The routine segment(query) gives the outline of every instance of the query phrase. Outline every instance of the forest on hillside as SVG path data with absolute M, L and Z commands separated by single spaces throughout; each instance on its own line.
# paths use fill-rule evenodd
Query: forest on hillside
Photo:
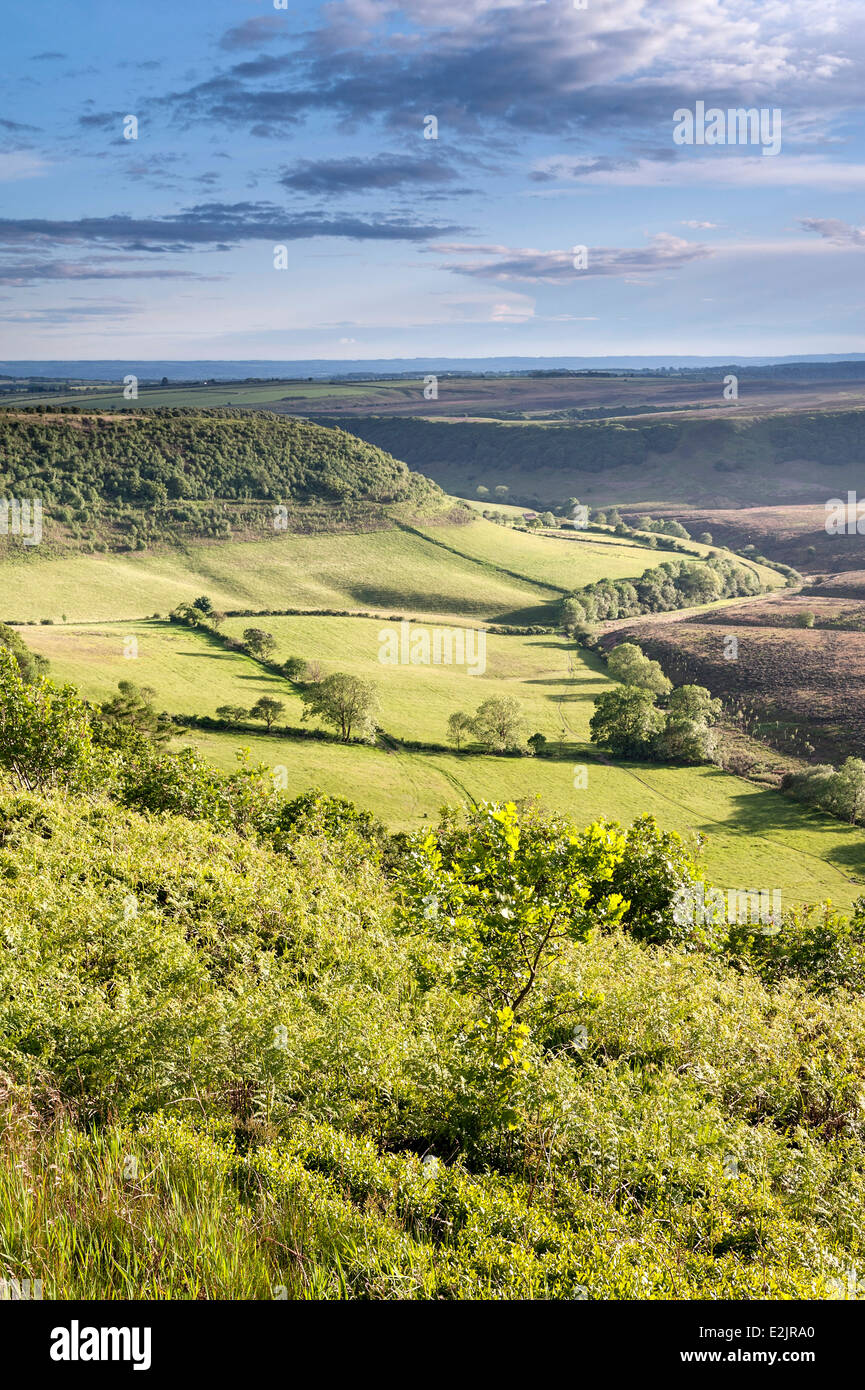
M 69 528 L 95 527 L 93 534 L 124 532 L 133 540 L 183 534 L 226 534 L 231 528 L 231 509 L 248 503 L 265 510 L 272 522 L 274 504 L 290 508 L 366 508 L 408 503 L 419 508 L 439 505 L 442 500 L 439 488 L 378 448 L 340 429 L 327 429 L 304 420 L 226 410 L 202 411 L 171 409 L 110 414 L 32 408 L 0 414 L 0 496 L 41 500 L 46 518 Z

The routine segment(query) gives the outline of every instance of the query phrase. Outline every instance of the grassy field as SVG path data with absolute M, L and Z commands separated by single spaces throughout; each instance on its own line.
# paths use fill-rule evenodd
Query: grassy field
M 259 622 L 277 638 L 276 661 L 295 655 L 321 662 L 324 672 L 344 671 L 377 683 L 381 704 L 379 721 L 386 732 L 402 738 L 444 743 L 449 715 L 461 709 L 471 714 L 483 700 L 500 695 L 516 695 L 524 711 L 526 736 L 539 730 L 550 739 L 587 739 L 593 697 L 610 686 L 601 661 L 589 653 L 574 662 L 574 674 L 569 673 L 569 642 L 558 636 L 525 637 L 486 635 L 485 671 L 470 675 L 465 666 L 388 666 L 379 662 L 381 619 L 310 617 L 268 617 Z M 224 651 L 206 634 L 162 622 L 148 621 L 110 624 L 73 624 L 19 629 L 30 648 L 49 658 L 53 677 L 74 683 L 88 699 L 105 699 L 123 678 L 153 688 L 158 707 L 177 713 L 213 715 L 219 705 L 233 703 L 249 708 L 262 694 L 270 694 L 287 704 L 281 723 L 299 724 L 304 706 L 292 686 L 241 654 Z M 251 620 L 238 618 L 225 622 L 226 634 L 239 638 Z M 135 640 L 136 658 L 125 656 L 130 638 Z
M 664 827 L 707 837 L 703 862 L 711 880 L 724 887 L 779 887 L 787 903 L 831 899 L 847 906 L 861 893 L 865 878 L 865 836 L 829 818 L 811 815 L 786 798 L 711 768 L 663 768 L 640 765 L 607 766 L 595 761 L 586 746 L 573 744 L 562 759 L 517 759 L 451 754 L 388 753 L 374 748 L 194 732 L 186 739 L 226 771 L 236 765 L 236 749 L 249 746 L 254 760 L 278 770 L 291 794 L 316 786 L 373 811 L 393 827 L 412 828 L 435 818 L 438 806 L 474 799 L 502 800 L 539 797 L 545 806 L 566 812 L 582 825 L 601 815 L 627 823 L 644 813 L 652 813 Z M 586 788 L 575 789 L 575 766 L 587 767 Z
M 301 536 L 288 533 L 264 541 L 193 545 L 185 549 L 135 553 L 79 555 L 50 559 L 30 555 L 3 565 L 3 617 L 8 621 L 60 620 L 64 614 L 72 621 L 149 617 L 206 592 L 220 609 L 328 608 L 449 615 L 467 620 L 511 621 L 522 624 L 551 622 L 550 606 L 561 594 L 539 579 L 516 579 L 489 565 L 456 554 L 409 531 L 391 529 L 360 534 Z M 478 525 L 497 531 L 492 522 Z M 539 554 L 546 542 L 536 539 Z
M 88 700 L 103 700 L 113 693 L 119 681 L 127 679 L 154 690 L 156 707 L 174 713 L 191 713 L 213 716 L 221 704 L 234 704 L 249 708 L 263 695 L 270 695 L 296 705 L 291 714 L 301 715 L 300 699 L 292 696 L 289 684 L 264 670 L 258 663 L 240 653 L 226 652 L 204 634 L 165 622 L 139 621 L 126 623 L 49 626 L 20 629 L 29 647 L 50 659 L 52 678 L 74 684 Z M 284 722 L 296 722 L 287 712 Z
M 586 741 L 593 697 L 610 683 L 594 655 L 569 652 L 563 638 L 487 636 L 487 671 L 474 677 L 454 668 L 383 666 L 378 662 L 380 620 L 309 617 L 269 618 L 265 624 L 278 640 L 277 657 L 294 654 L 321 661 L 325 670 L 346 670 L 377 681 L 381 699 L 380 722 L 388 732 L 408 738 L 444 741 L 448 714 L 459 708 L 470 711 L 491 694 L 516 694 L 526 714 L 526 732 L 545 732 L 556 756 L 544 759 L 402 752 L 273 737 L 194 731 L 182 737 L 226 770 L 233 768 L 238 747 L 250 746 L 254 759 L 279 772 L 290 794 L 316 786 L 370 809 L 394 827 L 409 828 L 433 817 L 441 804 L 472 800 L 540 797 L 545 805 L 573 814 L 581 824 L 601 815 L 627 822 L 648 811 L 667 827 L 707 837 L 705 863 L 711 879 L 725 887 L 778 887 L 790 902 L 825 898 L 849 905 L 865 885 L 865 835 L 830 818 L 812 815 L 787 798 L 711 768 L 666 768 L 655 765 L 603 765 Z M 158 707 L 177 712 L 212 714 L 222 702 L 249 706 L 265 692 L 285 702 L 284 723 L 299 723 L 303 705 L 289 685 L 241 655 L 223 651 L 205 635 L 157 622 L 24 628 L 27 643 L 50 658 L 53 676 L 75 682 L 89 698 L 105 698 L 123 677 L 156 689 Z M 137 638 L 138 659 L 124 657 L 124 640 Z M 586 767 L 586 787 L 575 786 L 575 767 Z M 227 630 L 240 633 L 247 620 L 228 620 Z
M 590 534 L 571 533 L 572 538 L 560 537 L 514 530 L 487 521 L 467 527 L 417 528 L 432 542 L 453 547 L 483 564 L 492 565 L 547 583 L 552 587 L 567 591 L 601 579 L 634 578 L 664 557 L 628 539 Z
M 665 556 L 608 536 L 573 540 L 519 533 L 480 520 L 469 527 L 441 527 L 423 534 L 403 527 L 361 534 L 276 537 L 263 542 L 191 546 L 186 550 L 42 559 L 39 555 L 4 565 L 5 620 L 53 618 L 55 623 L 21 628 L 28 645 L 50 658 L 52 676 L 75 683 L 89 699 L 104 699 L 124 677 L 155 689 L 157 707 L 175 713 L 212 715 L 222 703 L 250 708 L 264 692 L 284 701 L 286 724 L 299 724 L 304 706 L 293 687 L 240 654 L 225 652 L 212 638 L 151 617 L 206 592 L 220 609 L 338 608 L 373 611 L 377 617 L 267 616 L 255 622 L 275 635 L 278 660 L 293 655 L 375 681 L 380 695 L 379 723 L 392 736 L 445 743 L 448 716 L 459 709 L 471 713 L 490 695 L 515 694 L 524 710 L 525 735 L 541 731 L 553 745 L 557 757 L 546 760 L 410 753 L 253 737 L 253 753 L 271 766 L 284 766 L 289 791 L 316 785 L 370 808 L 393 826 L 418 825 L 445 801 L 534 796 L 585 821 L 601 814 L 627 821 L 648 810 L 667 826 L 709 835 L 708 866 L 716 882 L 779 887 L 795 901 L 826 896 L 849 903 L 865 880 L 865 835 L 808 813 L 785 798 L 711 769 L 608 766 L 594 760 L 587 739 L 593 699 L 609 682 L 597 657 L 572 651 L 560 636 L 486 636 L 485 669 L 472 676 L 464 667 L 382 665 L 379 636 L 390 615 L 408 615 L 429 628 L 442 624 L 475 626 L 485 621 L 553 625 L 561 589 L 607 575 L 636 575 Z M 245 735 L 195 733 L 189 739 L 226 769 Z M 588 787 L 574 788 L 574 765 L 589 764 Z M 238 637 L 252 619 L 228 618 L 225 633 Z

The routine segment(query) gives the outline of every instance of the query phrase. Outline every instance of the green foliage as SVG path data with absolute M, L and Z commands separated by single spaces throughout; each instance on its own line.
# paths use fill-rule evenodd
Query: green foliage
M 724 597 L 735 597 L 762 592 L 762 585 L 757 575 L 751 568 L 723 555 L 712 555 L 705 562 L 671 559 L 654 568 L 647 569 L 639 579 L 602 580 L 579 590 L 577 596 L 590 622 L 640 615 L 644 613 L 667 611 L 713 602 Z M 677 542 L 671 541 L 667 545 L 677 549 Z
M 154 744 L 163 745 L 168 742 L 173 730 L 169 715 L 157 713 L 153 703 L 155 692 L 148 687 L 138 687 L 130 680 L 118 681 L 118 693 L 100 705 L 101 720 L 109 726 L 126 725 L 150 739 Z
M 276 640 L 271 633 L 257 627 L 247 627 L 243 633 L 243 641 L 250 655 L 260 660 L 269 660 L 276 649 Z
M 595 711 L 590 722 L 590 735 L 593 741 L 621 757 L 641 758 L 666 762 L 699 763 L 710 761 L 716 753 L 717 741 L 711 726 L 721 715 L 721 702 L 713 699 L 706 688 L 687 684 L 671 691 L 666 700 L 666 714 L 656 707 L 654 693 L 642 682 L 642 678 L 670 686 L 657 662 L 648 662 L 636 645 L 624 644 L 611 652 L 611 658 L 628 648 L 615 667 L 636 680 L 622 689 L 604 693 L 594 700 Z
M 268 696 L 262 696 L 249 711 L 249 718 L 264 722 L 269 733 L 273 724 L 285 713 L 285 703 Z
M 217 706 L 216 713 L 219 718 L 231 723 L 240 723 L 248 717 L 249 711 L 243 707 L 231 704 Z
M 303 683 L 306 674 L 307 664 L 303 658 L 297 657 L 289 657 L 283 661 L 281 668 L 287 679 L 295 683 Z
M 353 736 L 372 740 L 376 728 L 375 717 L 379 709 L 377 689 L 375 685 L 358 677 L 342 673 L 335 673 L 307 687 L 300 693 L 304 704 L 303 719 L 318 717 L 336 728 L 345 743 Z
M 0 647 L 11 653 L 15 660 L 23 677 L 28 681 L 32 682 L 39 676 L 48 674 L 49 663 L 46 658 L 31 651 L 19 633 L 12 628 L 4 624 L 0 624 Z
M 865 898 L 856 902 L 852 916 L 848 917 L 827 904 L 789 911 L 770 923 L 745 923 L 730 925 L 726 949 L 732 959 L 746 961 L 772 986 L 786 978 L 800 978 L 811 987 L 825 994 L 843 986 L 861 993 L 865 988 Z
M 457 711 L 449 716 L 447 725 L 449 738 L 458 750 L 474 733 L 474 722 L 471 716 L 461 711 Z
M 806 804 L 853 823 L 865 824 L 865 761 L 854 757 L 848 757 L 837 771 L 832 765 L 817 765 L 798 773 L 787 774 L 783 781 L 784 788 Z
M 491 697 L 480 704 L 472 721 L 472 727 L 478 742 L 487 747 L 501 751 L 519 746 L 523 727 L 523 717 L 519 700 L 513 696 Z
M 656 707 L 652 692 L 640 686 L 624 686 L 601 694 L 594 701 L 595 711 L 590 720 L 590 736 L 593 742 L 621 757 L 647 757 L 654 736 L 661 730 L 663 719 Z
M 58 686 L 44 675 L 28 682 L 13 653 L 4 645 L 0 650 L 0 767 L 7 769 L 19 787 L 29 789 L 64 786 L 74 790 L 86 790 L 98 784 L 105 774 L 95 751 L 89 710 L 71 685 Z
M 0 1135 L 0 1225 L 6 1274 L 45 1280 L 45 1297 L 252 1297 L 485 1299 L 826 1298 L 832 1278 L 865 1256 L 865 1122 L 861 1098 L 865 1018 L 844 936 L 860 951 L 863 924 L 829 923 L 838 948 L 811 931 L 779 970 L 751 950 L 676 932 L 669 905 L 696 872 L 683 843 L 650 823 L 586 826 L 505 805 L 445 817 L 434 833 L 409 838 L 385 876 L 375 859 L 378 830 L 343 801 L 313 793 L 282 806 L 281 849 L 207 822 L 62 795 L 13 792 L 0 786 L 0 1060 L 6 1100 Z M 150 747 L 153 767 L 171 759 Z
M 676 943 L 687 949 L 707 944 L 714 938 L 697 924 L 679 922 L 675 908 L 680 895 L 691 890 L 703 878 L 691 852 L 677 832 L 660 830 L 653 816 L 643 816 L 626 830 L 617 822 L 599 821 L 585 828 L 578 837 L 578 863 L 593 885 L 590 908 L 612 890 L 626 902 L 621 924 L 638 940 L 649 943 Z
M 70 412 L 4 412 L 0 424 L 0 489 L 5 496 L 40 496 L 48 518 L 99 526 L 117 549 L 144 549 L 148 539 L 230 535 L 233 528 L 273 534 L 274 502 L 296 508 L 319 504 L 351 506 L 437 500 L 441 495 L 436 485 L 412 473 L 402 463 L 340 429 L 329 430 L 301 419 L 228 410 L 125 409 L 113 415 Z
M 626 642 L 617 645 L 610 650 L 608 658 L 608 670 L 613 679 L 631 686 L 638 686 L 648 690 L 657 695 L 666 695 L 672 688 L 672 682 L 665 676 L 659 663 L 648 658 L 636 643 Z

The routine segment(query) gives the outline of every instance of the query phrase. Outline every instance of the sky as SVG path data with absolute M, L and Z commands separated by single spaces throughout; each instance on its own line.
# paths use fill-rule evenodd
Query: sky
M 283 0 L 121 0 L 41 0 L 5 10 L 0 103 L 0 359 L 274 359 L 616 354 L 779 355 L 865 351 L 865 27 L 861 0 L 578 0 L 436 0 Z M 762 110 L 764 126 L 731 143 L 727 110 Z M 682 142 L 699 102 L 710 115 L 706 143 Z

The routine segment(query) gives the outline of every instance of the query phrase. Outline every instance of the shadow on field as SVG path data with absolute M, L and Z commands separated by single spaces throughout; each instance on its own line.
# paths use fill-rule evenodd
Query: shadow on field
M 799 828 L 814 836 L 816 842 L 833 836 L 836 843 L 827 845 L 816 843 L 813 852 L 796 847 L 796 853 L 824 860 L 840 869 L 853 871 L 856 879 L 865 878 L 865 831 L 827 815 L 812 811 L 783 794 L 771 789 L 764 789 L 756 793 L 739 794 L 732 798 L 734 809 L 727 819 L 711 823 L 757 835 L 772 830 L 789 830 Z M 859 840 L 849 838 L 851 831 Z

